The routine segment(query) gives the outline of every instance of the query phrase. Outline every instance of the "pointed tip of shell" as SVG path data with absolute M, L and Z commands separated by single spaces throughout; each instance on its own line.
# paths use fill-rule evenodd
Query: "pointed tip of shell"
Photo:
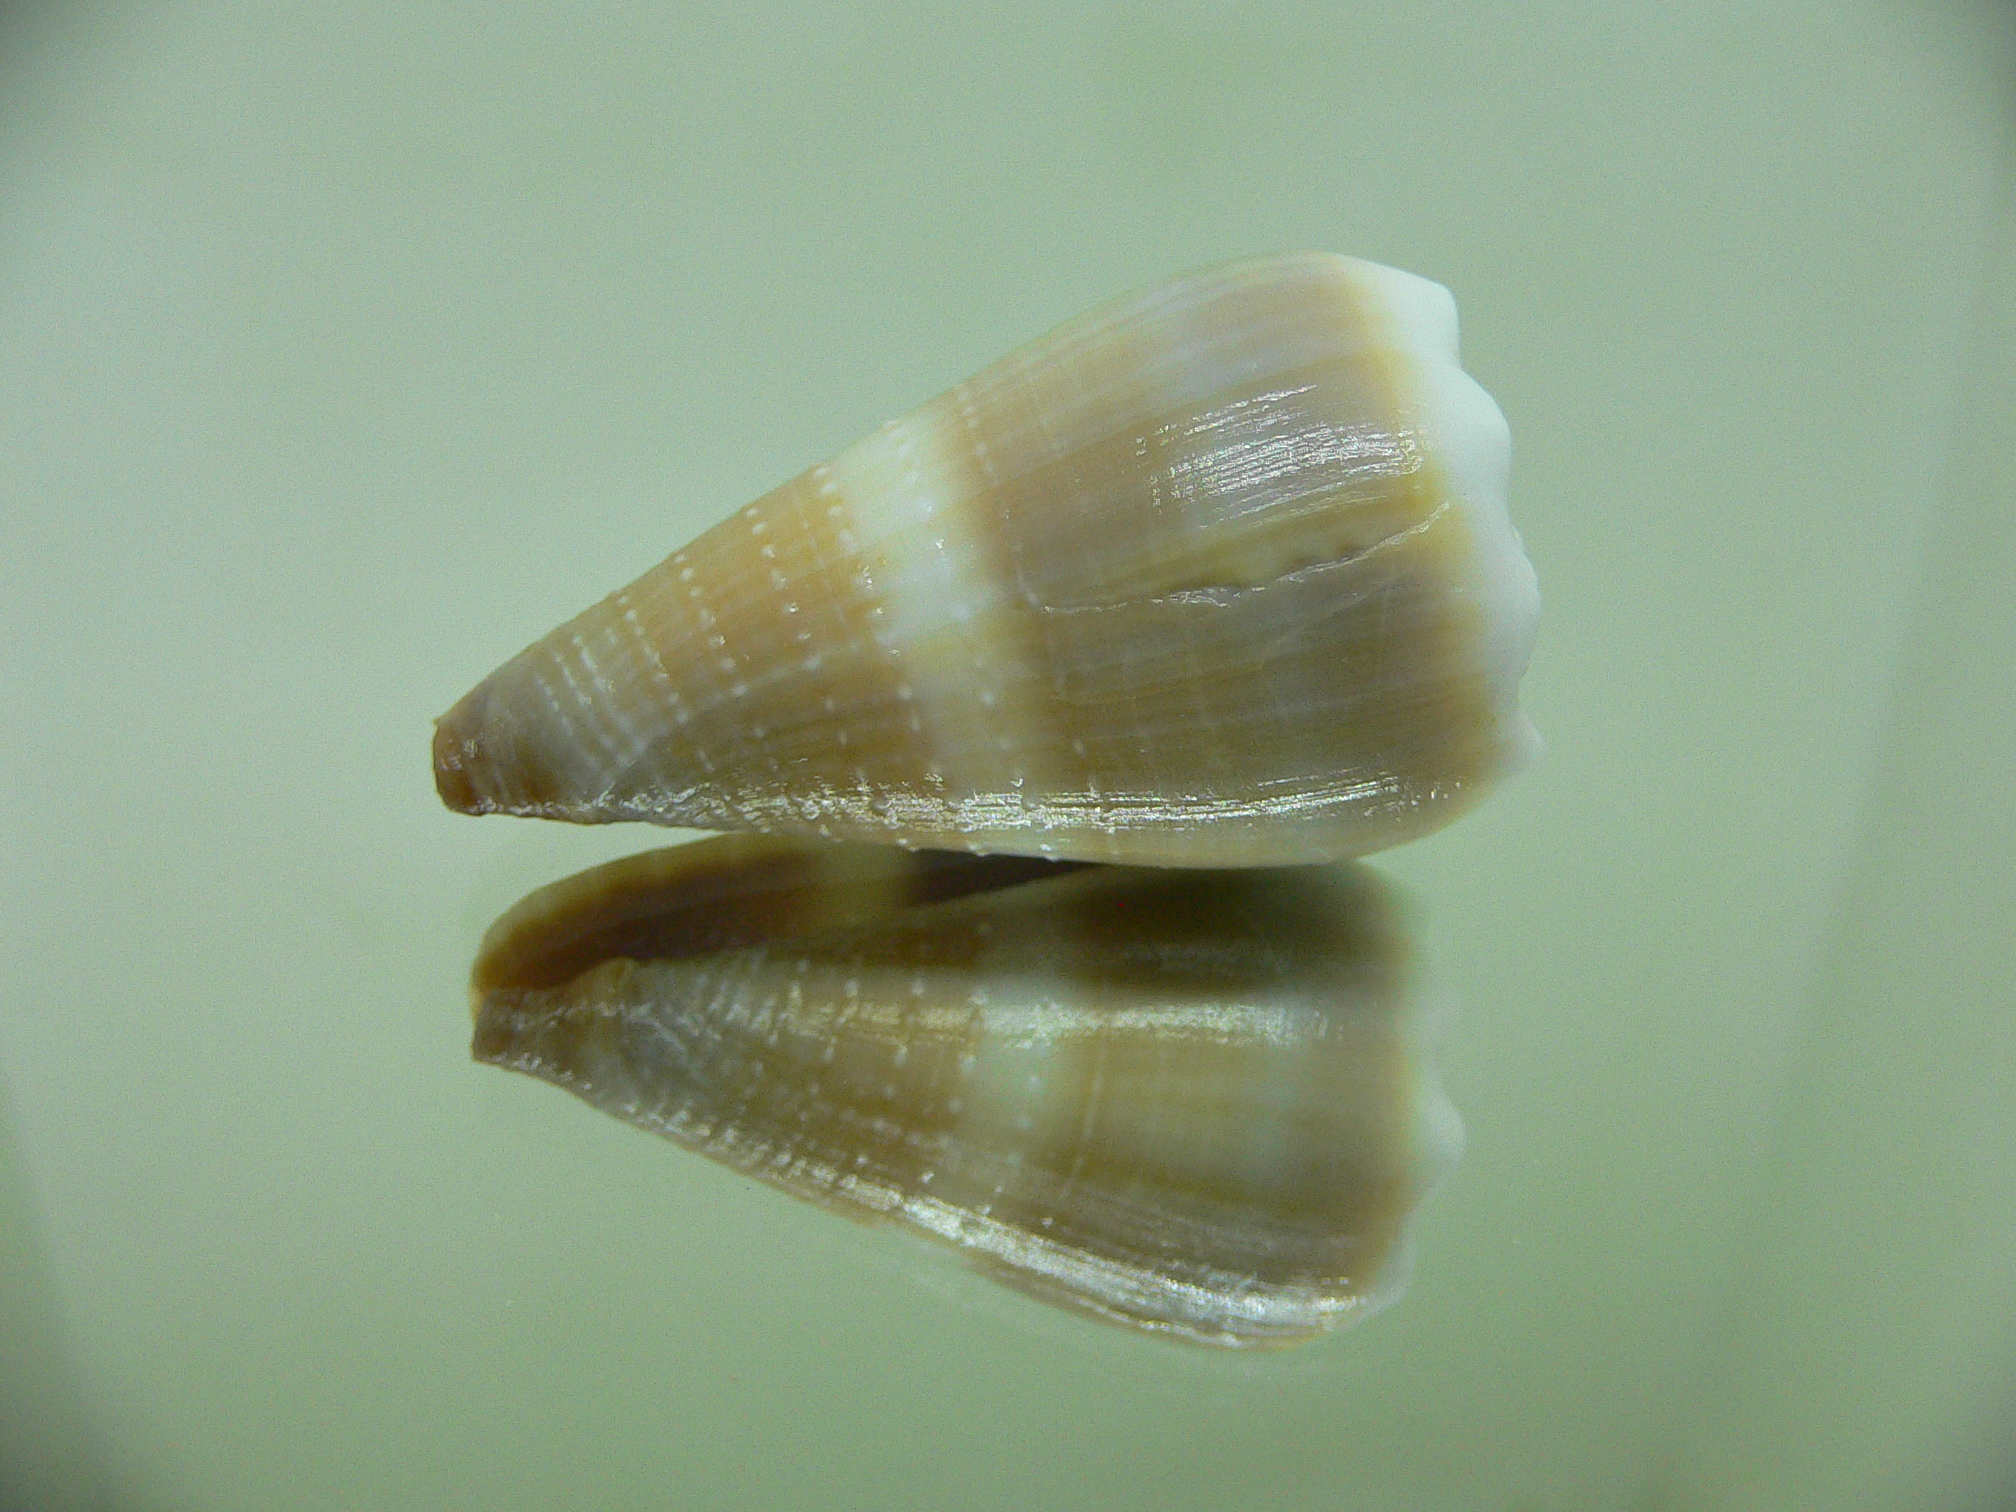
M 498 716 L 495 679 L 486 679 L 434 723 L 433 758 L 436 789 L 446 807 L 457 812 L 474 815 L 504 813 L 557 818 L 576 817 L 559 802 L 552 764 L 527 740 L 524 720 Z
M 437 792 L 446 806 L 457 812 L 475 814 L 487 812 L 489 805 L 477 789 L 473 774 L 473 767 L 481 752 L 480 740 L 471 735 L 472 727 L 479 723 L 466 717 L 465 711 L 484 696 L 484 690 L 479 687 L 436 721 L 433 739 L 433 763 Z

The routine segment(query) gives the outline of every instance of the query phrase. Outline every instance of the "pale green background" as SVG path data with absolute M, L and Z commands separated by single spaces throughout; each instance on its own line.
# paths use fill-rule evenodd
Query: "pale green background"
M 0 927 L 0 1505 L 153 1509 L 998 1508 L 1741 1509 L 1996 1506 L 2016 1470 L 2016 716 L 2016 224 L 2005 218 L 2014 72 L 1999 9 L 1890 0 L 1709 4 L 444 6 L 53 4 L 0 15 Z M 1547 599 L 1527 701 L 1550 746 L 1545 763 L 1459 827 L 1382 862 L 1417 898 L 1435 971 L 1460 1008 L 1443 1060 L 1472 1148 L 1426 1219 L 1412 1293 L 1362 1330 L 1283 1358 L 1208 1358 L 1103 1330 L 1005 1296 L 897 1236 L 856 1230 L 466 1057 L 463 976 L 483 924 L 530 886 L 663 837 L 449 816 L 430 790 L 428 722 L 501 659 L 738 505 L 1066 315 L 1128 287 L 1221 256 L 1303 245 L 1359 253 L 1446 281 L 1462 304 L 1467 359 L 1512 420 L 1516 511 Z

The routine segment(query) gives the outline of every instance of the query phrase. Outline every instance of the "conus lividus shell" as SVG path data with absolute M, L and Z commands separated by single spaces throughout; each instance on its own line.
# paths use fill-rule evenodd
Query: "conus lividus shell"
M 1242 866 L 1314 862 L 1365 853 L 1439 828 L 1530 752 L 1535 738 L 1515 699 L 1538 609 L 1533 577 L 1505 511 L 1508 434 L 1494 403 L 1458 366 L 1454 304 L 1439 285 L 1352 258 L 1303 253 L 1227 264 L 1148 289 L 1073 321 L 745 508 L 497 670 L 438 723 L 436 783 L 452 808 L 595 822 L 616 820 L 1161 866 Z
M 995 1277 L 1041 1298 L 1152 1332 L 1230 1348 L 1294 1344 L 1372 1312 L 1400 1285 L 1410 1212 L 1455 1154 L 1461 1129 L 1420 1057 L 1407 932 L 1385 887 L 1362 867 L 1157 871 L 727 835 L 602 866 L 533 894 L 491 927 L 473 976 L 477 1058 L 549 1079 L 609 1112 L 847 1216 L 902 1225 L 961 1251 Z

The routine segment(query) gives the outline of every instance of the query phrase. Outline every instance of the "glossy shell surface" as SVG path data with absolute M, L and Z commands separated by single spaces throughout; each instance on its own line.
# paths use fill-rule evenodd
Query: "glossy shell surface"
M 1458 366 L 1455 306 L 1440 285 L 1351 258 L 1299 253 L 1212 268 L 1122 299 L 1062 327 L 742 510 L 496 671 L 438 723 L 435 753 L 439 791 L 453 808 L 595 822 L 616 820 L 1161 866 L 1249 866 L 1333 860 L 1398 843 L 1446 824 L 1535 747 L 1516 699 L 1538 609 L 1532 574 L 1505 513 L 1508 435 L 1495 404 Z
M 1289 1345 L 1370 1313 L 1401 1284 L 1408 1216 L 1458 1149 L 1458 1122 L 1420 1059 L 1404 920 L 1375 875 L 1351 865 L 1272 871 L 1147 871 L 733 836 L 634 857 L 535 892 L 492 927 L 473 975 L 476 1057 L 553 1081 L 606 1111 L 835 1211 L 909 1227 L 961 1251 L 999 1279 L 1045 1299 L 1153 1332 L 1228 1347 Z

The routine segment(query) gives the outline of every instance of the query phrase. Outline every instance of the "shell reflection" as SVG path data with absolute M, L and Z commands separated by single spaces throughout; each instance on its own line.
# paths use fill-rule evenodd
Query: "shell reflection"
M 1385 885 L 1360 866 L 1228 871 L 1157 871 L 730 836 L 629 858 L 536 891 L 492 926 L 474 970 L 475 1056 L 566 1086 L 597 1107 L 850 1217 L 900 1222 L 962 1250 L 999 1279 L 1039 1297 L 1152 1331 L 1230 1347 L 1292 1344 L 1369 1313 L 1397 1291 L 1409 1214 L 1457 1153 L 1458 1123 L 1417 1053 L 1405 922 Z

